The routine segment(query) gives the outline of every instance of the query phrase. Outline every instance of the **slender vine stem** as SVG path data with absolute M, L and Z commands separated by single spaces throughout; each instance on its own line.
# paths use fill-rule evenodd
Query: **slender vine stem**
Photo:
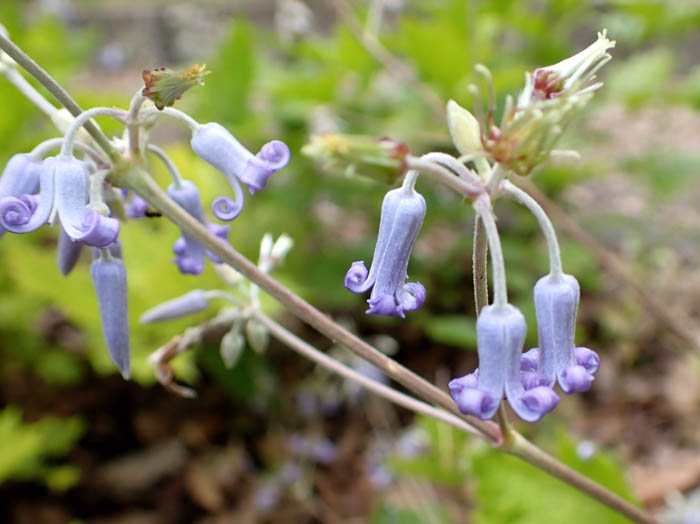
M 550 268 L 550 274 L 556 277 L 561 277 L 563 274 L 560 250 L 555 231 L 551 221 L 537 201 L 524 191 L 505 179 L 500 186 L 505 194 L 527 207 L 537 220 L 545 238 L 548 248 Z
M 480 220 L 483 224 L 491 253 L 494 295 L 493 304 L 496 308 L 506 306 L 508 302 L 506 281 L 505 264 L 500 241 L 490 201 L 489 196 L 485 194 L 473 202 L 473 206 L 480 218 Z
M 109 116 L 118 120 L 122 121 L 127 112 L 118 109 L 102 107 L 95 107 L 81 113 L 77 116 L 65 134 L 63 143 L 61 149 L 61 156 L 72 156 L 73 152 L 73 145 L 77 134 L 80 128 L 84 126 L 86 128 L 91 119 L 98 116 Z
M 358 383 L 373 393 L 411 411 L 431 417 L 473 435 L 482 436 L 480 432 L 462 419 L 441 409 L 436 408 L 363 375 L 333 358 L 328 356 L 285 328 L 280 324 L 257 309 L 252 309 L 249 315 L 266 326 L 272 336 L 295 351 L 325 368 L 350 380 Z
M 65 108 L 76 117 L 84 111 L 81 108 L 73 99 L 64 88 L 59 85 L 50 75 L 8 38 L 0 32 L 0 48 L 28 73 L 42 84 L 56 99 Z M 107 137 L 94 123 L 88 122 L 85 126 L 86 130 L 92 137 L 101 149 L 111 157 L 115 154 Z

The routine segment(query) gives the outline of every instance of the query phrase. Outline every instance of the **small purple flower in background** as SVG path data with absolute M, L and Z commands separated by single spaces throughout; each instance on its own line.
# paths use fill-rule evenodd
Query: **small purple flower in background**
M 113 361 L 120 370 L 123 376 L 128 379 L 130 375 L 130 359 L 126 269 L 121 259 L 114 256 L 110 250 L 101 249 L 97 254 L 90 267 L 91 277 L 95 288 L 105 342 L 108 350 Z
M 148 205 L 145 200 L 135 193 L 131 195 L 128 203 L 125 206 L 128 218 L 141 218 L 145 217 L 148 209 Z
M 37 229 L 48 221 L 52 211 L 55 207 L 63 228 L 68 236 L 74 240 L 96 247 L 107 247 L 115 241 L 119 232 L 119 221 L 102 215 L 95 210 L 88 208 L 88 195 L 89 175 L 86 164 L 72 157 L 59 156 L 44 159 L 40 171 L 40 190 L 37 205 L 34 197 L 25 195 L 0 197 L 0 225 L 13 233 L 26 233 Z
M 539 347 L 526 353 L 523 357 L 528 359 L 526 364 L 521 361 L 521 368 L 527 367 L 526 372 L 535 373 L 549 384 L 553 385 L 556 380 L 566 394 L 585 391 L 590 388 L 599 365 L 599 357 L 594 351 L 583 347 L 576 348 L 574 342 L 576 317 L 580 292 L 577 280 L 571 275 L 558 275 L 550 274 L 540 279 L 534 287 L 534 296 L 539 338 Z
M 212 206 L 213 212 L 220 220 L 229 221 L 235 219 L 243 209 L 244 197 L 240 184 L 242 182 L 248 186 L 251 195 L 264 188 L 269 177 L 287 164 L 290 158 L 290 150 L 284 142 L 275 140 L 265 144 L 257 155 L 253 154 L 243 146 L 222 125 L 215 123 L 201 124 L 194 130 L 191 141 L 191 145 L 196 154 L 220 171 L 227 179 L 233 188 L 235 196 L 235 201 L 228 197 L 220 197 L 215 200 Z
M 183 180 L 178 185 L 174 184 L 168 187 L 167 194 L 191 215 L 210 230 L 213 234 L 227 242 L 229 226 L 207 223 L 199 192 L 195 185 L 191 181 Z M 198 275 L 203 272 L 205 255 L 212 259 L 215 263 L 221 263 L 220 259 L 205 249 L 195 240 L 184 234 L 174 243 L 173 250 L 176 255 L 175 261 L 181 273 Z
M 404 316 L 404 311 L 418 310 L 424 302 L 426 294 L 425 289 L 419 282 L 405 284 L 409 258 L 426 212 L 425 199 L 413 189 L 416 173 L 410 172 L 407 176 L 403 186 L 388 192 L 383 201 L 379 232 L 370 271 L 368 272 L 363 261 L 353 262 L 344 279 L 345 287 L 353 293 L 361 294 L 373 288 L 368 303 L 370 307 L 366 313 L 387 316 Z
M 559 399 L 552 389 L 545 385 L 535 385 L 530 389 L 524 389 L 521 377 L 521 354 L 527 328 L 522 312 L 508 303 L 505 307 L 487 306 L 482 309 L 477 320 L 477 340 L 479 359 L 479 368 L 475 372 L 453 380 L 449 384 L 450 393 L 462 413 L 475 416 L 483 420 L 491 418 L 495 413 L 501 400 L 505 394 L 513 410 L 526 422 L 536 422 L 556 407 Z

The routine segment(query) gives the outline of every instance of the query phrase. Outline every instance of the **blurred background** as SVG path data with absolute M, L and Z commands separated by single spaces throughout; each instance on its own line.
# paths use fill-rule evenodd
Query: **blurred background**
M 474 65 L 481 62 L 491 68 L 499 101 L 522 88 L 524 71 L 556 62 L 587 46 L 604 27 L 618 43 L 600 77 L 606 84 L 560 145 L 581 151 L 579 162 L 550 162 L 536 170 L 530 181 L 590 236 L 552 214 L 562 245 L 565 271 L 576 276 L 583 288 L 576 341 L 601 353 L 601 368 L 591 392 L 563 398 L 557 410 L 538 424 L 519 428 L 551 453 L 615 491 L 663 513 L 668 522 L 700 522 L 700 399 L 697 327 L 700 308 L 700 3 L 696 1 L 458 0 L 310 1 L 2 0 L 0 20 L 18 44 L 68 88 L 82 106 L 125 106 L 141 84 L 141 70 L 162 66 L 182 69 L 205 62 L 212 73 L 177 104 L 199 121 L 219 121 L 253 151 L 275 137 L 289 143 L 293 158 L 231 225 L 230 242 L 255 261 L 263 233 L 288 234 L 297 242 L 276 278 L 438 386 L 476 367 L 471 260 L 473 213 L 455 194 L 426 180 L 418 182 L 429 209 L 408 270 L 429 292 L 425 306 L 404 320 L 364 316 L 365 298 L 345 291 L 342 278 L 352 261 L 372 259 L 382 197 L 388 188 L 372 181 L 325 172 L 299 153 L 313 132 L 332 131 L 388 136 L 406 142 L 415 154 L 436 150 L 454 153 L 444 121 L 444 103 L 451 98 L 470 109 Z M 146 356 L 191 325 L 208 319 L 212 313 L 153 326 L 138 325 L 139 314 L 153 305 L 193 289 L 220 286 L 210 263 L 201 277 L 181 276 L 169 259 L 178 230 L 162 218 L 126 223 L 121 234 L 128 271 L 134 380 L 120 378 L 104 349 L 87 256 L 66 280 L 59 276 L 55 261 L 56 231 L 46 227 L 30 235 L 5 235 L 0 244 L 0 510 L 3 522 L 133 524 L 255 522 L 495 523 L 626 522 L 623 518 L 530 467 L 448 427 L 416 417 L 343 383 L 273 341 L 264 354 L 247 347 L 233 369 L 223 366 L 216 337 L 173 361 L 178 380 L 198 390 L 197 399 L 175 397 L 156 382 Z M 547 270 L 546 250 L 533 217 L 508 201 L 496 204 L 506 259 L 510 295 L 529 321 L 527 348 L 537 345 L 531 288 Z M 0 163 L 57 134 L 49 121 L 6 81 L 0 77 Z M 207 203 L 227 190 L 224 178 L 190 151 L 185 129 L 165 121 L 154 136 L 175 160 L 184 176 L 197 182 Z M 377 373 L 267 301 L 264 308 L 292 329 L 367 374 Z M 106 120 L 105 131 L 121 131 Z

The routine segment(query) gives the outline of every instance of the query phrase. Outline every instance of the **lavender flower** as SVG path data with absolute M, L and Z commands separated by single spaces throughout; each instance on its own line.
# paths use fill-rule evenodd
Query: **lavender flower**
M 523 386 L 520 373 L 521 367 L 521 354 L 527 327 L 523 316 L 518 309 L 509 304 L 502 307 L 488 306 L 483 308 L 477 320 L 477 339 L 479 359 L 479 367 L 475 372 L 453 380 L 449 384 L 450 393 L 462 413 L 475 416 L 483 420 L 491 418 L 495 413 L 501 400 L 505 394 L 513 410 L 526 422 L 536 422 L 558 405 L 559 398 L 550 387 L 539 385 L 527 390 Z
M 85 163 L 72 157 L 59 156 L 45 159 L 40 167 L 40 189 L 38 201 L 27 195 L 0 197 L 0 225 L 15 233 L 26 233 L 35 230 L 48 221 L 51 212 L 55 205 L 64 230 L 72 239 L 96 247 L 107 247 L 116 240 L 119 230 L 119 220 L 104 216 L 87 207 L 89 176 Z
M 208 123 L 197 126 L 192 136 L 191 145 L 196 154 L 219 170 L 227 179 L 232 186 L 236 197 L 235 201 L 227 197 L 220 197 L 215 200 L 212 207 L 215 215 L 221 220 L 229 221 L 234 219 L 242 212 L 244 198 L 239 181 L 247 185 L 251 195 L 264 188 L 269 177 L 288 163 L 290 156 L 289 148 L 283 142 L 275 140 L 265 144 L 257 155 L 254 155 L 237 141 L 224 127 L 216 123 Z
M 167 194 L 196 219 L 207 227 L 211 233 L 226 241 L 228 236 L 229 226 L 207 223 L 199 192 L 195 185 L 191 181 L 184 180 L 177 185 L 168 186 Z M 212 259 L 215 263 L 221 263 L 220 259 L 205 249 L 194 239 L 184 234 L 178 239 L 172 248 L 177 257 L 174 261 L 177 265 L 181 273 L 199 275 L 204 271 L 204 259 L 205 255 Z
M 18 154 L 9 159 L 0 179 L 0 197 L 13 196 L 18 197 L 24 194 L 35 194 L 39 187 L 39 176 L 41 163 L 36 161 L 29 154 Z M 5 229 L 0 226 L 0 237 L 5 233 Z
M 577 280 L 571 275 L 560 275 L 550 274 L 540 279 L 534 289 L 534 295 L 539 337 L 539 349 L 530 351 L 527 366 L 552 385 L 557 379 L 564 393 L 586 391 L 590 388 L 599 365 L 598 354 L 587 348 L 575 348 L 574 342 L 576 317 L 580 292 Z M 537 367 L 532 366 L 533 358 L 537 358 Z
M 418 310 L 425 300 L 426 290 L 419 282 L 403 284 L 407 277 L 408 260 L 425 215 L 426 207 L 424 198 L 414 190 L 415 174 L 408 174 L 402 187 L 388 192 L 383 200 L 379 232 L 371 267 L 369 273 L 363 261 L 354 261 L 344 278 L 345 287 L 353 293 L 361 294 L 373 288 L 368 302 L 370 306 L 366 313 L 388 316 L 404 316 L 404 311 Z
M 90 268 L 91 277 L 95 288 L 105 343 L 112 359 L 119 369 L 124 377 L 128 379 L 130 375 L 130 359 L 126 269 L 121 259 L 112 256 L 109 250 L 102 249 L 93 261 Z

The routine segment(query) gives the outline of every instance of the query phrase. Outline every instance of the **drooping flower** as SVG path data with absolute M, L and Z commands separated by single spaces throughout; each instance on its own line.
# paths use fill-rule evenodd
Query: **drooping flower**
M 18 154 L 10 158 L 0 178 L 0 197 L 5 197 L 10 196 L 19 197 L 25 194 L 33 194 L 37 192 L 39 188 L 39 183 L 41 166 L 41 162 L 36 161 L 29 154 Z M 0 237 L 5 233 L 5 228 L 0 225 Z
M 112 360 L 120 370 L 125 379 L 130 377 L 130 359 L 126 269 L 121 259 L 114 256 L 110 250 L 101 249 L 97 254 L 90 267 L 91 276 L 96 293 L 104 339 Z
M 226 241 L 228 236 L 229 226 L 207 223 L 198 189 L 191 181 L 183 180 L 177 185 L 173 184 L 167 188 L 167 194 L 197 220 L 208 228 L 211 233 Z M 205 255 L 212 259 L 216 263 L 221 263 L 220 259 L 206 249 L 194 239 L 183 233 L 183 236 L 178 238 L 172 248 L 176 256 L 174 260 L 182 274 L 200 275 L 203 271 Z
M 372 288 L 367 313 L 386 316 L 404 316 L 404 311 L 418 310 L 425 300 L 426 292 L 421 283 L 404 283 L 408 277 L 407 272 L 408 261 L 426 212 L 425 199 L 413 189 L 413 184 L 405 182 L 403 186 L 388 192 L 383 201 L 379 232 L 369 273 L 363 261 L 357 261 L 352 264 L 344 279 L 345 287 L 353 293 L 362 294 Z M 408 173 L 407 180 L 416 176 Z
M 95 247 L 107 247 L 115 241 L 119 232 L 119 220 L 101 215 L 98 211 L 88 208 L 89 174 L 85 163 L 72 157 L 60 156 L 44 159 L 40 169 L 40 188 L 38 198 L 30 195 L 0 197 L 0 225 L 13 233 L 26 233 L 37 229 L 48 221 L 54 207 L 67 235 L 73 239 Z
M 228 197 L 220 197 L 215 200 L 212 206 L 214 214 L 221 220 L 229 221 L 234 219 L 242 212 L 244 198 L 240 183 L 247 184 L 250 194 L 263 190 L 269 177 L 288 163 L 290 156 L 289 149 L 285 143 L 278 140 L 274 140 L 264 145 L 258 153 L 254 155 L 232 136 L 224 127 L 217 123 L 207 123 L 198 126 L 192 134 L 191 145 L 196 154 L 216 168 L 226 177 L 235 192 L 235 201 Z
M 535 286 L 534 294 L 539 340 L 539 349 L 528 351 L 527 363 L 523 364 L 530 373 L 535 372 L 550 384 L 558 381 L 563 391 L 567 393 L 586 391 L 590 388 L 599 365 L 599 356 L 593 351 L 585 347 L 576 348 L 574 343 L 575 331 L 575 324 L 580 292 L 577 280 L 571 275 L 560 275 L 550 274 L 540 279 Z
M 545 385 L 538 385 L 526 390 L 521 382 L 521 354 L 527 328 L 523 314 L 511 304 L 500 307 L 493 305 L 484 307 L 477 318 L 477 340 L 479 359 L 479 368 L 474 372 L 453 380 L 449 384 L 450 393 L 461 412 L 485 420 L 493 416 L 505 394 L 513 410 L 526 422 L 536 422 L 556 407 L 559 399 L 552 389 Z

